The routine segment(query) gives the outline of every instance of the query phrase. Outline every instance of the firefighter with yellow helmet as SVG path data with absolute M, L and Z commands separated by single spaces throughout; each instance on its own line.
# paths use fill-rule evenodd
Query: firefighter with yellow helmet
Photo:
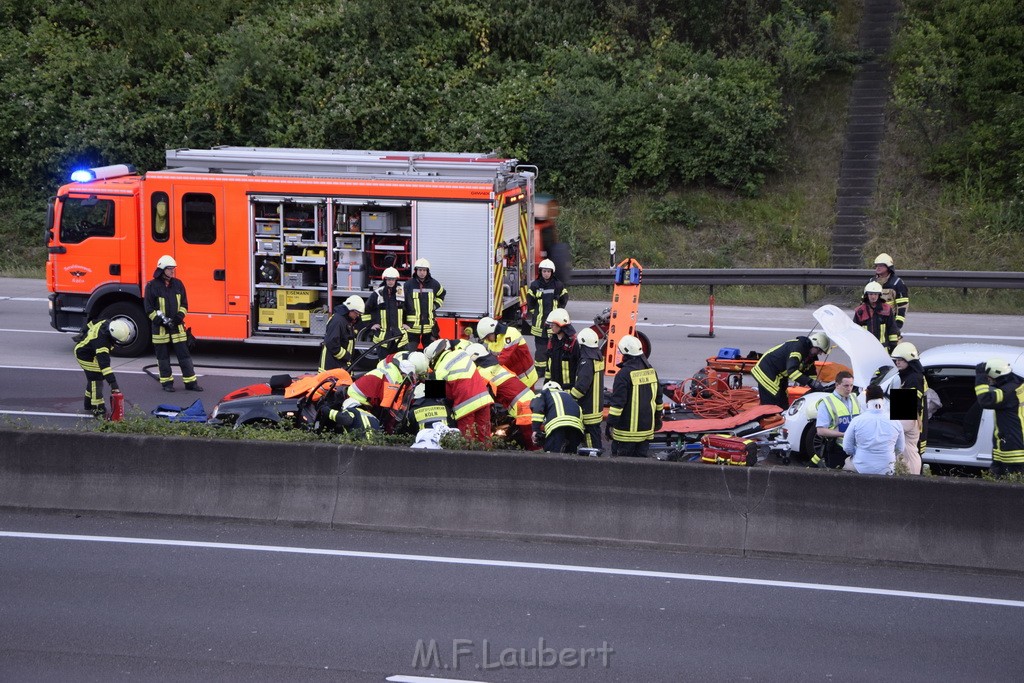
M 84 401 L 84 408 L 98 418 L 106 418 L 106 411 L 101 384 L 105 381 L 109 384 L 112 393 L 120 392 L 119 387 L 110 362 L 110 353 L 116 343 L 127 343 L 132 335 L 132 328 L 124 319 L 116 318 L 111 320 L 98 320 L 87 323 L 81 334 L 75 337 L 76 344 L 74 351 L 76 359 L 86 375 L 86 387 Z
M 999 479 L 1009 474 L 1024 474 L 1024 379 L 1013 372 L 1011 364 L 1002 358 L 993 358 L 976 366 L 976 382 L 975 391 L 978 402 L 983 409 L 995 410 L 995 427 L 993 435 L 992 462 L 990 468 L 991 474 Z
M 891 305 L 895 312 L 896 331 L 898 336 L 902 336 L 902 332 L 909 306 L 909 291 L 907 286 L 904 282 L 895 272 L 893 258 L 887 253 L 881 253 L 874 260 L 875 277 L 872 281 L 877 283 L 882 287 L 881 300 Z
M 547 322 L 549 314 L 556 309 L 564 309 L 569 299 L 569 292 L 562 282 L 555 278 L 555 263 L 549 259 L 543 259 L 538 266 L 539 277 L 530 283 L 527 292 L 527 309 L 525 322 L 529 327 L 529 332 L 535 339 L 535 363 L 539 377 L 543 378 L 547 371 L 547 357 L 549 330 Z
M 639 339 L 632 335 L 625 335 L 620 340 L 617 347 L 623 359 L 618 365 L 619 371 L 615 376 L 611 395 L 608 404 L 608 420 L 605 433 L 612 439 L 612 456 L 646 457 L 655 432 L 662 427 L 663 399 L 661 386 L 657 373 L 643 353 L 642 345 Z
M 926 443 L 926 433 L 927 423 L 925 416 L 926 394 L 928 387 L 923 367 L 920 362 L 918 350 L 911 342 L 901 342 L 891 351 L 891 357 L 899 373 L 901 388 L 914 390 L 916 403 L 916 420 L 900 420 L 904 431 L 905 443 L 902 454 L 897 454 L 899 460 L 903 462 L 910 474 L 922 474 L 922 457 Z
M 414 276 L 405 283 L 405 301 L 403 329 L 408 334 L 407 349 L 413 352 L 421 347 L 425 348 L 439 337 L 436 319 L 436 312 L 443 305 L 446 293 L 445 289 L 430 273 L 430 262 L 425 258 L 419 258 L 414 263 Z

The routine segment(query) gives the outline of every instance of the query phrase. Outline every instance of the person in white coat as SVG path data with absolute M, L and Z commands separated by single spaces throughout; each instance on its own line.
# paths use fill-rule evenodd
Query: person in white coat
M 889 419 L 888 412 L 884 402 L 884 392 L 875 384 L 866 389 L 867 409 L 854 419 L 844 434 L 843 449 L 852 456 L 852 465 L 857 472 L 867 474 L 893 475 L 896 453 L 902 453 L 905 446 L 905 439 L 902 425 L 897 421 Z

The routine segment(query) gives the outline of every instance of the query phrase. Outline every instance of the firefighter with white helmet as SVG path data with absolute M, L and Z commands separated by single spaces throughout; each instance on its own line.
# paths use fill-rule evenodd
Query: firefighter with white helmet
M 188 306 L 187 294 L 183 282 L 176 278 L 177 263 L 171 255 L 163 255 L 158 259 L 153 278 L 146 285 L 144 297 L 144 310 L 151 323 L 151 334 L 159 370 L 159 380 L 162 388 L 169 392 L 174 392 L 170 353 L 172 347 L 177 358 L 185 388 L 194 391 L 203 391 L 197 380 L 187 343 L 188 335 L 184 322 Z
M 76 359 L 86 375 L 86 387 L 84 401 L 84 409 L 99 419 L 107 416 L 103 395 L 102 384 L 105 380 L 109 385 L 112 393 L 119 392 L 119 387 L 110 362 L 110 354 L 116 343 L 127 343 L 132 335 L 132 326 L 122 318 L 115 318 L 110 320 L 98 320 L 88 323 L 79 335 L 75 337 L 76 344 L 74 351 Z
M 821 354 L 827 354 L 831 349 L 831 342 L 825 333 L 819 331 L 806 336 L 800 336 L 769 349 L 752 369 L 751 373 L 758 385 L 759 398 L 762 405 L 776 405 L 784 409 L 790 407 L 787 392 L 789 383 L 810 387 L 817 392 L 824 388 L 817 380 L 815 361 Z
M 536 397 L 531 387 L 525 383 L 508 368 L 500 363 L 499 359 L 482 344 L 475 343 L 466 348 L 465 352 L 472 358 L 480 373 L 487 382 L 494 397 L 495 402 L 505 410 L 514 423 L 514 428 L 509 431 L 509 436 L 527 451 L 538 449 L 533 440 L 533 430 L 530 403 Z
M 555 276 L 555 265 L 551 259 L 543 259 L 538 266 L 539 277 L 531 282 L 527 290 L 527 310 L 525 322 L 529 327 L 529 332 L 535 339 L 535 363 L 539 377 L 543 378 L 547 371 L 547 355 L 549 331 L 547 324 L 548 315 L 555 309 L 564 309 L 569 299 L 568 289 Z
M 403 329 L 407 334 L 407 348 L 411 351 L 426 347 L 439 337 L 436 319 L 436 312 L 443 305 L 446 293 L 445 288 L 430 274 L 430 262 L 425 258 L 419 258 L 414 263 L 414 276 L 405 283 L 405 300 Z
M 897 336 L 901 336 L 909 305 L 909 291 L 907 286 L 904 282 L 895 272 L 893 258 L 887 253 L 881 253 L 874 260 L 874 266 L 875 276 L 872 282 L 876 282 L 882 287 L 881 300 L 891 305 L 894 310 Z
M 603 413 L 602 409 L 603 377 L 605 366 L 604 357 L 600 350 L 600 339 L 594 329 L 589 327 L 580 331 L 577 335 L 579 351 L 575 382 L 569 390 L 570 395 L 579 403 L 584 430 L 584 445 L 590 448 L 602 449 L 602 429 Z
M 477 324 L 477 335 L 487 347 L 490 352 L 495 354 L 499 363 L 512 372 L 525 384 L 531 387 L 535 385 L 538 378 L 533 356 L 529 350 L 528 344 L 520 331 L 504 322 L 490 317 L 484 317 Z
M 494 401 L 488 389 L 488 383 L 466 351 L 453 348 L 449 340 L 442 339 L 434 341 L 425 349 L 424 353 L 433 368 L 435 379 L 445 381 L 446 396 L 452 406 L 452 418 L 456 421 L 456 425 L 464 438 L 484 443 L 489 442 L 491 435 L 491 406 Z
M 1001 478 L 1009 474 L 1024 474 L 1024 389 L 1024 379 L 1013 371 L 1011 364 L 1003 358 L 992 358 L 976 366 L 975 391 L 979 405 L 984 409 L 995 410 L 995 428 L 993 434 L 991 473 L 995 478 Z
M 904 448 L 898 459 L 903 461 L 909 474 L 922 474 L 922 456 L 926 445 L 927 423 L 925 416 L 926 394 L 928 387 L 923 367 L 920 362 L 918 350 L 914 344 L 904 341 L 896 345 L 891 352 L 891 357 L 899 373 L 901 388 L 915 390 L 916 419 L 908 420 L 900 420 L 904 433 Z
M 568 312 L 563 308 L 556 308 L 549 313 L 546 320 L 549 331 L 547 346 L 547 377 L 563 386 L 572 386 L 575 382 L 579 356 L 579 349 L 576 339 L 576 333 Z
M 657 373 L 643 353 L 642 344 L 637 337 L 627 334 L 620 339 L 617 347 L 623 358 L 619 365 L 619 371 L 615 376 L 612 391 L 608 404 L 608 420 L 605 434 L 612 439 L 612 456 L 646 457 L 655 432 L 662 427 L 663 404 L 662 390 Z
M 862 303 L 854 310 L 853 319 L 856 324 L 869 332 L 890 351 L 895 348 L 899 338 L 898 329 L 895 320 L 895 311 L 890 305 L 881 299 L 882 287 L 877 281 L 871 281 L 865 286 Z
M 405 315 L 405 293 L 403 284 L 398 282 L 399 272 L 395 267 L 387 267 L 382 274 L 382 283 L 375 289 L 366 302 L 365 310 L 361 317 L 363 323 L 368 325 L 373 333 L 371 340 L 378 348 L 382 354 L 391 353 L 400 348 L 405 349 L 408 345 L 408 335 L 404 327 Z
M 354 326 L 365 311 L 365 304 L 362 298 L 357 295 L 351 295 L 340 305 L 336 306 L 328 321 L 321 347 L 319 372 L 323 372 L 333 369 L 348 369 L 353 358 L 356 334 Z
M 565 453 L 576 453 L 583 436 L 583 426 L 580 407 L 568 392 L 563 390 L 558 382 L 548 380 L 530 403 L 533 426 L 533 442 L 539 445 L 543 444 L 544 452 Z

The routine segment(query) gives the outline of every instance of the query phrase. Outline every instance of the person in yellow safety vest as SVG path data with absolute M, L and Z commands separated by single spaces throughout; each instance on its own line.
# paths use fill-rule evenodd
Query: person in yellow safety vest
M 441 339 L 433 342 L 425 349 L 424 353 L 434 372 L 435 379 L 446 381 L 446 395 L 452 405 L 452 415 L 461 434 L 466 439 L 486 443 L 491 439 L 491 407 L 494 401 L 488 389 L 488 384 L 468 354 L 463 351 L 453 349 L 449 340 Z
M 603 421 L 602 401 L 603 393 L 603 377 L 605 366 L 603 355 L 599 349 L 600 341 L 595 331 L 589 327 L 580 331 L 577 336 L 579 347 L 579 359 L 577 367 L 575 384 L 568 390 L 570 394 L 579 404 L 582 412 L 581 416 L 584 428 L 584 439 L 586 447 L 603 449 L 601 425 Z
M 536 444 L 543 444 L 544 452 L 561 453 L 576 453 L 583 436 L 583 426 L 580 407 L 568 392 L 563 391 L 557 382 L 547 381 L 537 396 L 531 402 L 530 407 L 533 417 L 533 439 Z
M 854 384 L 852 374 L 846 371 L 841 371 L 836 374 L 834 391 L 822 399 L 817 406 L 816 432 L 823 442 L 820 452 L 816 451 L 811 458 L 811 465 L 836 469 L 842 469 L 847 457 L 843 447 L 843 435 L 853 419 L 860 414 L 860 405 L 856 397 L 852 395 Z
M 575 382 L 575 374 L 577 369 L 579 356 L 579 349 L 576 339 L 576 332 L 569 315 L 565 309 L 555 309 L 548 316 L 547 320 L 550 331 L 548 340 L 547 363 L 547 378 L 564 386 L 572 386 Z
M 895 309 L 895 320 L 897 337 L 902 337 L 902 330 L 904 326 L 909 305 L 909 289 L 902 279 L 895 274 L 893 258 L 888 253 L 881 253 L 874 259 L 874 266 L 875 276 L 873 280 L 882 286 L 881 300 L 889 304 Z
M 569 298 L 568 289 L 554 277 L 555 265 L 551 259 L 543 259 L 538 266 L 539 278 L 530 283 L 527 292 L 527 309 L 525 322 L 529 327 L 529 332 L 535 339 L 535 363 L 539 377 L 543 379 L 547 370 L 547 354 L 549 330 L 547 324 L 547 319 L 550 313 L 557 308 L 565 308 Z
M 450 414 L 450 408 L 443 392 L 443 383 L 436 380 L 428 380 L 417 383 L 414 392 L 410 418 L 411 428 L 416 432 L 430 427 L 436 423 L 441 423 L 449 427 L 453 426 Z M 428 387 L 429 383 L 441 384 L 441 392 L 428 394 Z
M 197 380 L 187 342 L 188 334 L 184 324 L 188 306 L 187 295 L 183 282 L 176 278 L 176 260 L 169 255 L 163 255 L 158 260 L 153 279 L 147 283 L 144 295 L 144 310 L 151 323 L 152 340 L 159 369 L 159 381 L 164 391 L 174 392 L 173 379 L 169 352 L 173 349 L 177 358 L 185 388 L 192 391 L 203 391 Z
M 110 362 L 110 354 L 115 342 L 126 343 L 131 335 L 131 328 L 124 319 L 97 320 L 87 324 L 81 335 L 75 337 L 76 344 L 74 351 L 76 359 L 86 375 L 86 387 L 84 401 L 84 408 L 98 418 L 104 419 L 107 415 L 103 395 L 102 384 L 104 380 L 110 384 L 111 392 L 119 392 L 119 387 Z
M 995 410 L 995 428 L 993 433 L 992 458 L 990 473 L 998 479 L 1010 474 L 1024 474 L 1024 379 L 1013 372 L 1010 363 L 1001 358 L 993 358 L 976 366 L 975 391 L 979 405 L 984 409 Z
M 505 323 L 490 317 L 484 317 L 477 324 L 477 334 L 489 351 L 497 356 L 497 362 L 517 376 L 527 387 L 535 387 L 538 377 L 533 357 L 521 332 Z
M 399 272 L 393 267 L 387 267 L 382 274 L 383 283 L 375 289 L 366 302 L 365 310 L 361 317 L 362 322 L 368 323 L 373 334 L 371 340 L 374 344 L 378 344 L 383 353 L 393 352 L 400 348 L 405 349 L 408 345 L 408 335 L 403 327 L 405 312 L 405 295 L 403 285 L 398 282 Z
M 368 408 L 378 417 L 387 433 L 393 433 L 404 419 L 404 406 L 411 401 L 411 393 L 418 378 L 426 375 L 429 369 L 425 354 L 419 352 L 409 353 L 408 358 L 395 360 L 373 369 L 356 379 L 348 390 L 348 397 L 354 400 L 360 405 Z
M 760 405 L 776 405 L 784 409 L 790 407 L 787 391 L 789 381 L 804 386 L 809 386 L 815 391 L 821 391 L 824 387 L 817 382 L 814 362 L 820 353 L 828 353 L 831 348 L 831 343 L 825 332 L 816 332 L 807 337 L 801 336 L 769 349 L 761 358 L 750 372 L 758 385 Z
M 513 420 L 516 428 L 510 434 L 518 444 L 527 450 L 537 450 L 532 437 L 533 431 L 530 403 L 536 395 L 529 386 L 524 383 L 498 360 L 483 344 L 477 343 L 469 346 L 466 350 L 477 366 L 480 373 L 487 381 L 497 404 L 503 408 Z
M 625 335 L 620 340 L 617 347 L 624 359 L 618 364 L 620 369 L 615 377 L 611 396 L 608 403 L 608 418 L 605 434 L 612 439 L 612 456 L 646 457 L 654 434 L 662 426 L 663 404 L 662 388 L 656 372 L 644 355 L 641 342 L 634 335 Z
M 332 426 L 336 432 L 350 434 L 368 439 L 375 433 L 380 431 L 381 425 L 377 417 L 368 412 L 354 398 L 348 398 L 342 404 L 340 409 L 327 406 L 321 408 L 322 417 L 321 422 Z
M 438 338 L 436 312 L 443 304 L 446 293 L 444 287 L 430 275 L 430 262 L 424 258 L 418 258 L 414 264 L 414 276 L 405 283 L 405 309 L 403 329 L 408 335 L 408 350 L 415 351 L 422 345 L 423 349 Z
M 928 387 L 924 369 L 920 362 L 916 346 L 909 342 L 901 342 L 891 351 L 891 357 L 899 373 L 901 388 L 914 390 L 916 403 L 916 420 L 899 420 L 904 432 L 904 450 L 897 454 L 897 460 L 906 467 L 908 474 L 921 475 L 923 465 L 922 458 L 927 440 L 927 421 L 925 417 L 926 395 Z
M 352 295 L 336 308 L 328 320 L 324 338 L 321 345 L 319 372 L 324 372 L 333 369 L 348 369 L 353 359 L 356 334 L 353 327 L 354 323 L 358 321 L 365 310 L 364 300 L 359 295 Z

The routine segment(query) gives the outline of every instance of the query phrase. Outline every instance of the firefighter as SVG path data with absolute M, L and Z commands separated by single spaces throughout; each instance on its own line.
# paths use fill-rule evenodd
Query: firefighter
M 436 380 L 427 380 L 419 383 L 415 386 L 410 414 L 410 421 L 412 429 L 417 432 L 423 429 L 431 428 L 435 423 L 440 423 L 448 427 L 452 427 L 449 403 L 443 394 L 443 386 L 440 394 L 428 395 L 428 383 L 434 382 L 442 384 Z
M 380 349 L 382 354 L 392 353 L 400 348 L 405 349 L 408 345 L 408 334 L 404 328 L 405 306 L 404 286 L 398 282 L 399 272 L 395 267 L 389 267 L 384 270 L 382 284 L 375 289 L 366 302 L 365 310 L 361 318 L 364 323 L 368 323 L 373 334 L 371 340 Z
M 549 331 L 547 325 L 548 316 L 554 309 L 565 309 L 569 297 L 567 288 L 554 277 L 555 265 L 550 259 L 543 259 L 539 265 L 539 277 L 530 284 L 527 293 L 527 316 L 525 321 L 529 326 L 529 332 L 535 339 L 535 363 L 539 379 L 544 379 L 547 369 L 547 356 Z
M 570 321 L 569 313 L 564 309 L 558 307 L 548 315 L 547 322 L 549 329 L 547 356 L 547 377 L 563 386 L 572 386 L 575 382 L 575 374 L 578 366 L 579 350 L 576 340 L 576 332 Z
M 841 371 L 836 374 L 834 391 L 823 398 L 817 405 L 816 432 L 822 441 L 821 452 L 815 452 L 811 458 L 811 464 L 820 467 L 840 469 L 845 465 L 846 453 L 843 449 L 843 436 L 852 420 L 860 414 L 860 403 L 853 394 L 854 382 L 851 372 Z
M 119 393 L 119 387 L 110 363 L 110 352 L 115 342 L 126 343 L 131 335 L 131 328 L 123 319 L 99 320 L 88 323 L 82 333 L 76 337 L 75 356 L 86 375 L 86 387 L 83 408 L 101 420 L 107 416 L 102 389 L 102 381 L 108 382 L 112 393 Z
M 580 407 L 568 392 L 563 391 L 557 382 L 547 381 L 541 390 L 531 402 L 530 407 L 533 417 L 533 439 L 538 445 L 542 444 L 545 452 L 564 453 L 576 453 L 583 436 L 583 426 Z
M 875 258 L 874 263 L 875 276 L 873 281 L 878 283 L 882 288 L 881 299 L 892 306 L 895 311 L 896 336 L 901 337 L 909 305 L 909 291 L 907 286 L 900 277 L 895 274 L 893 258 L 888 253 L 881 253 Z
M 576 374 L 576 380 L 569 393 L 579 403 L 582 412 L 581 416 L 583 424 L 585 445 L 590 448 L 602 449 L 601 424 L 603 420 L 602 408 L 603 378 L 605 363 L 599 348 L 600 340 L 594 330 L 588 327 L 577 334 L 579 349 L 579 357 Z
M 469 346 L 465 351 L 475 363 L 481 375 L 487 380 L 496 403 L 502 407 L 514 421 L 515 427 L 511 432 L 512 437 L 519 445 L 528 450 L 537 450 L 532 438 L 533 432 L 532 419 L 530 413 L 530 403 L 536 396 L 530 386 L 521 381 L 510 369 L 502 365 L 499 359 L 482 344 L 478 343 Z
M 145 312 L 151 322 L 152 339 L 159 369 L 159 381 L 164 391 L 175 392 L 169 352 L 173 346 L 185 388 L 192 391 L 204 391 L 197 381 L 191 356 L 187 344 L 187 333 L 184 322 L 188 306 L 186 291 L 183 282 L 175 277 L 177 264 L 174 258 L 169 255 L 159 257 L 152 280 L 146 284 L 144 299 Z
M 899 373 L 901 388 L 915 390 L 916 420 L 900 420 L 904 433 L 904 450 L 898 455 L 910 474 L 921 474 L 923 453 L 926 445 L 925 395 L 928 389 L 923 367 L 920 362 L 918 351 L 911 342 L 901 342 L 891 351 L 891 357 Z
M 644 355 L 641 342 L 634 335 L 624 335 L 616 346 L 624 359 L 617 365 L 620 369 L 615 377 L 611 396 L 608 405 L 608 418 L 605 434 L 612 439 L 612 456 L 646 457 L 655 431 L 661 429 L 663 412 L 662 389 L 656 372 Z
M 878 282 L 872 281 L 865 286 L 862 303 L 854 310 L 853 319 L 856 324 L 870 332 L 890 353 L 898 343 L 899 336 L 895 320 L 895 312 L 889 304 L 881 300 L 882 287 Z
M 784 409 L 789 407 L 787 388 L 789 382 L 804 386 L 809 386 L 816 392 L 824 388 L 817 380 L 814 362 L 821 353 L 828 354 L 832 344 L 824 332 L 816 332 L 807 337 L 801 336 L 772 348 L 763 355 L 751 372 L 758 385 L 759 396 L 761 405 L 776 405 Z
M 385 432 L 392 433 L 399 427 L 404 419 L 404 406 L 411 401 L 411 396 L 404 393 L 412 391 L 419 377 L 425 376 L 429 370 L 426 356 L 420 352 L 410 352 L 407 357 L 394 359 L 367 372 L 354 381 L 348 390 L 348 397 L 372 411 L 382 423 Z
M 452 416 L 463 437 L 469 440 L 485 443 L 489 441 L 491 433 L 490 417 L 493 400 L 488 390 L 487 382 L 469 356 L 465 351 L 453 349 L 450 340 L 440 339 L 431 343 L 423 352 L 433 369 L 435 379 L 446 381 L 446 395 L 452 405 Z
M 321 407 L 321 423 L 332 426 L 336 432 L 370 439 L 372 434 L 381 431 L 381 425 L 377 417 L 364 409 L 356 399 L 346 398 L 340 408 L 327 406 Z
M 527 342 L 519 330 L 493 318 L 484 317 L 477 324 L 477 335 L 491 352 L 497 356 L 497 362 L 517 376 L 527 387 L 534 387 L 538 378 L 533 356 L 529 350 Z
M 354 330 L 354 325 L 360 318 L 366 309 L 363 299 L 357 295 L 352 295 L 336 308 L 328 320 L 324 338 L 321 345 L 321 356 L 319 368 L 319 372 L 323 372 L 333 369 L 348 369 L 353 359 L 356 334 Z
M 990 471 L 994 477 L 1001 478 L 1008 474 L 1024 474 L 1024 378 L 1012 372 L 1011 364 L 1001 358 L 994 358 L 976 366 L 976 381 L 975 392 L 981 408 L 995 410 L 995 428 L 993 434 L 993 447 Z
M 414 275 L 405 285 L 405 318 L 402 328 L 407 334 L 407 346 L 409 351 L 414 351 L 421 347 L 425 348 L 438 338 L 436 319 L 436 312 L 443 304 L 446 293 L 444 287 L 430 275 L 430 262 L 424 258 L 418 258 L 414 264 Z

